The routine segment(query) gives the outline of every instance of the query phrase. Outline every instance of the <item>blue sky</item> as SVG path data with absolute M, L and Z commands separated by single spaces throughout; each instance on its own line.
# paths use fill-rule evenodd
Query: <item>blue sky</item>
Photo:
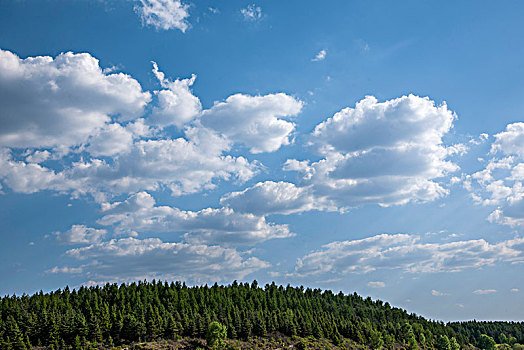
M 338 1 L 322 2 L 287 1 L 65 0 L 7 0 L 0 3 L 0 259 L 0 295 L 141 279 L 177 279 L 196 284 L 241 280 L 310 286 L 372 296 L 431 318 L 446 320 L 481 319 L 522 320 L 524 249 L 524 125 L 523 121 L 524 37 L 521 2 Z

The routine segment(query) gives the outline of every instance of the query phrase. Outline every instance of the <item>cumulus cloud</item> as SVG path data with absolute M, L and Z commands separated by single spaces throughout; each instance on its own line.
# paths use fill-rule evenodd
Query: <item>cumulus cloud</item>
M 518 293 L 519 291 L 519 289 L 515 288 L 513 288 L 509 291 L 513 293 Z
M 377 281 L 371 281 L 367 283 L 367 286 L 373 288 L 384 288 L 386 286 L 385 282 Z
M 514 123 L 506 125 L 506 130 L 494 135 L 495 140 L 492 145 L 490 153 L 491 157 L 487 161 L 485 167 L 481 170 L 465 177 L 464 184 L 465 188 L 471 192 L 472 197 L 476 203 L 488 206 L 498 206 L 488 217 L 488 221 L 513 227 L 524 227 L 524 145 L 524 123 Z
M 429 98 L 425 98 L 409 95 L 380 103 L 374 96 L 368 96 L 356 104 L 355 108 L 348 107 L 338 112 L 332 117 L 316 126 L 313 135 L 327 150 L 332 149 L 344 152 L 352 152 L 370 150 L 376 148 L 386 148 L 411 144 L 418 145 L 431 144 L 438 145 L 442 144 L 442 138 L 450 129 L 455 118 L 454 114 L 448 110 L 447 105 L 436 106 Z
M 51 154 L 50 152 L 46 150 L 40 151 L 37 150 L 28 155 L 25 159 L 26 164 L 27 163 L 40 163 L 45 161 L 50 158 Z
M 159 71 L 157 64 L 153 61 L 154 73 L 164 89 L 154 92 L 158 100 L 158 105 L 154 107 L 150 120 L 155 125 L 163 127 L 170 125 L 175 125 L 180 129 L 194 118 L 200 113 L 202 108 L 200 100 L 193 94 L 190 88 L 195 82 L 196 76 L 194 75 L 190 78 L 186 79 L 171 81 L 166 78 L 163 72 Z
M 520 156 L 520 157 L 524 157 L 524 122 L 518 122 L 516 123 L 508 124 L 505 131 L 494 135 L 496 141 L 493 143 L 491 151 L 495 152 L 499 151 L 505 154 L 516 154 Z
M 474 291 L 473 292 L 473 293 L 479 295 L 483 295 L 495 293 L 498 291 L 494 289 L 478 289 Z
M 262 17 L 262 11 L 261 7 L 254 5 L 256 4 L 251 4 L 244 8 L 240 11 L 245 21 L 257 21 L 261 19 Z
M 102 240 L 107 233 L 107 231 L 103 229 L 97 229 L 88 227 L 84 225 L 73 225 L 69 230 L 62 233 L 56 233 L 56 240 L 63 244 L 88 244 L 98 242 Z
M 493 244 L 488 243 L 484 239 L 443 243 L 421 243 L 418 236 L 403 234 L 388 235 L 384 234 L 363 239 L 330 243 L 323 246 L 320 250 L 312 252 L 297 260 L 295 275 L 304 276 L 327 273 L 341 275 L 352 273 L 365 273 L 376 270 L 398 269 L 405 272 L 414 273 L 455 272 L 470 268 L 478 268 L 491 265 L 497 262 L 524 262 L 524 239 L 518 238 Z
M 302 172 L 302 185 L 311 185 L 315 195 L 335 201 L 340 207 L 352 207 L 368 203 L 374 203 L 385 206 L 415 201 L 422 202 L 434 200 L 447 194 L 448 190 L 439 183 L 438 179 L 458 170 L 458 166 L 447 159 L 452 155 L 465 150 L 464 145 L 447 146 L 443 145 L 442 137 L 450 130 L 456 117 L 444 104 L 438 106 L 428 98 L 411 95 L 379 103 L 376 98 L 369 96 L 357 103 L 354 108 L 345 108 L 317 126 L 312 134 L 313 141 L 324 158 L 316 162 L 288 160 L 284 169 Z
M 65 148 L 80 144 L 111 121 L 111 116 L 118 116 L 118 120 L 123 121 L 134 119 L 142 114 L 146 105 L 151 99 L 151 93 L 143 91 L 139 83 L 128 75 L 121 73 L 105 74 L 99 65 L 99 61 L 87 53 L 76 54 L 69 52 L 60 54 L 55 58 L 43 56 L 22 59 L 10 51 L 0 50 L 0 128 L 0 146 L 24 148 L 31 147 Z
M 187 20 L 189 17 L 189 5 L 185 4 L 178 0 L 140 0 L 140 5 L 135 6 L 135 10 L 141 18 L 143 25 L 149 25 L 154 27 L 158 30 L 162 29 L 163 30 L 177 29 L 184 33 L 189 27 L 189 23 Z
M 156 91 L 150 115 L 141 117 L 147 104 L 151 102 L 151 93 L 143 91 L 139 83 L 131 77 L 121 73 L 113 74 L 100 68 L 98 60 L 88 54 L 65 53 L 55 57 L 32 57 L 21 59 L 9 51 L 0 51 L 0 92 L 5 92 L 0 99 L 0 145 L 7 148 L 0 150 L 0 181 L 16 192 L 29 193 L 46 190 L 70 193 L 74 196 L 90 194 L 98 201 L 105 201 L 116 195 L 149 190 L 169 190 L 174 195 L 178 195 L 213 189 L 219 181 L 235 180 L 241 183 L 253 177 L 261 167 L 257 161 L 249 162 L 245 157 L 227 155 L 235 143 L 243 144 L 253 153 L 272 152 L 289 143 L 296 124 L 287 119 L 301 112 L 302 102 L 284 93 L 255 96 L 236 94 L 204 111 L 199 100 L 190 90 L 195 78 L 170 81 L 154 62 L 153 71 L 163 89 Z M 162 128 L 175 125 L 183 135 L 171 140 Z M 21 153 L 9 148 L 21 148 L 26 150 Z
M 74 182 L 67 178 L 63 173 L 59 173 L 35 163 L 27 163 L 23 161 L 18 161 L 14 159 L 11 150 L 7 149 L 0 149 L 0 179 L 15 192 L 26 193 L 26 194 L 33 193 L 43 190 L 52 190 L 60 192 L 65 192 L 70 190 L 76 186 Z
M 289 138 L 295 127 L 295 123 L 281 118 L 297 115 L 303 107 L 303 102 L 283 93 L 260 96 L 251 96 L 240 94 L 236 94 L 229 97 L 223 102 L 218 102 L 208 110 L 203 111 L 200 122 L 203 126 L 221 134 L 234 142 L 243 144 L 250 149 L 250 153 L 274 152 L 282 146 L 290 143 Z
M 133 142 L 133 133 L 119 124 L 117 123 L 107 125 L 88 140 L 89 145 L 86 150 L 92 155 L 96 157 L 99 156 L 112 156 L 129 151 L 131 149 Z
M 112 164 L 95 159 L 88 162 L 76 164 L 66 175 L 83 182 L 89 191 L 106 191 L 114 193 L 126 193 L 135 192 L 143 189 L 150 190 L 156 190 L 164 187 L 169 189 L 176 195 L 187 193 L 192 193 L 205 189 L 215 188 L 214 179 L 223 179 L 227 180 L 234 177 L 241 181 L 245 181 L 252 177 L 257 171 L 256 166 L 242 157 L 224 156 L 218 149 L 205 149 L 199 145 L 182 138 L 171 140 L 145 140 L 136 142 L 128 153 L 116 159 Z
M 152 238 L 141 240 L 133 238 L 124 238 L 118 240 L 114 239 L 110 241 L 95 243 L 85 247 L 68 250 L 66 255 L 85 263 L 86 276 L 90 279 L 113 281 L 148 279 L 174 279 L 190 281 L 197 283 L 228 281 L 242 278 L 256 271 L 269 267 L 269 263 L 254 257 L 243 257 L 241 253 L 233 249 L 199 244 L 177 243 L 164 242 L 156 238 Z
M 522 198 L 521 200 L 514 202 L 499 209 L 494 210 L 487 218 L 490 222 L 508 226 L 513 227 L 524 227 L 524 201 Z
M 321 198 L 316 198 L 307 187 L 298 187 L 291 183 L 279 181 L 281 182 L 265 181 L 267 182 L 261 182 L 240 192 L 234 192 L 227 194 L 220 199 L 220 203 L 238 212 L 251 213 L 258 215 L 279 214 L 290 214 L 313 210 L 336 210 L 335 206 L 331 205 L 325 200 Z
M 323 49 L 311 60 L 314 61 L 321 61 L 325 59 L 327 54 L 327 51 L 324 49 Z
M 204 141 L 189 141 L 183 138 L 158 140 L 138 140 L 124 153 L 110 160 L 92 158 L 75 162 L 58 172 L 38 165 L 13 160 L 11 153 L 7 150 L 0 152 L 0 178 L 16 192 L 31 193 L 43 190 L 52 190 L 77 194 L 92 194 L 98 201 L 116 194 L 131 193 L 143 190 L 153 190 L 168 189 L 175 195 L 192 193 L 205 189 L 213 189 L 216 185 L 214 181 L 235 179 L 241 182 L 248 180 L 258 171 L 257 163 L 249 163 L 244 157 L 234 157 L 222 154 L 223 150 L 217 146 L 221 141 L 217 138 L 215 144 L 211 136 Z M 108 154 L 110 147 L 99 147 L 96 152 Z
M 287 226 L 268 223 L 264 216 L 257 216 L 250 213 L 238 213 L 228 208 L 213 209 L 209 208 L 198 211 L 184 211 L 174 207 L 166 206 L 156 206 L 154 198 L 146 192 L 140 192 L 121 202 L 102 205 L 105 215 L 97 223 L 106 226 L 114 225 L 116 234 L 121 234 L 137 232 L 144 233 L 177 232 L 186 232 L 184 236 L 185 240 L 191 242 L 219 244 L 250 244 L 276 238 L 287 238 L 293 235 Z

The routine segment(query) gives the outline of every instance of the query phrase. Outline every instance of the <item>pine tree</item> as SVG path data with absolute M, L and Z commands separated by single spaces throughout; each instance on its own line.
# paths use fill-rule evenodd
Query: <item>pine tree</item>
M 72 349 L 75 350 L 81 350 L 83 348 L 82 345 L 81 340 L 79 335 L 77 335 L 74 340 L 73 344 L 72 345 Z

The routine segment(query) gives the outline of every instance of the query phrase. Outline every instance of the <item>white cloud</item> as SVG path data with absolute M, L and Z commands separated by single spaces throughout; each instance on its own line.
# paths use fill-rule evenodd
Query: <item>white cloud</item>
M 311 60 L 314 61 L 321 61 L 325 59 L 327 54 L 327 51 L 324 49 L 323 49 Z
M 465 177 L 464 186 L 470 193 L 475 202 L 487 206 L 498 206 L 488 217 L 488 221 L 513 227 L 524 227 L 524 145 L 524 123 L 514 123 L 506 125 L 506 130 L 494 135 L 495 140 L 492 145 L 490 153 L 491 157 L 486 163 L 484 169 Z
M 524 205 L 524 199 L 507 206 L 502 209 L 496 209 L 488 216 L 487 220 L 490 222 L 508 226 L 513 227 L 524 227 L 524 211 L 523 213 Z
M 437 107 L 431 99 L 410 95 L 380 103 L 373 97 L 369 96 L 356 104 L 355 108 L 345 108 L 315 128 L 312 137 L 320 153 L 326 157 L 310 164 L 304 161 L 287 160 L 285 170 L 296 170 L 302 172 L 302 185 L 311 185 L 316 196 L 332 200 L 342 207 L 352 207 L 368 203 L 374 203 L 386 206 L 414 201 L 422 202 L 434 200 L 447 194 L 448 190 L 439 183 L 439 179 L 457 170 L 458 166 L 447 159 L 450 155 L 465 151 L 463 146 L 444 146 L 442 138 L 451 128 L 456 117 L 444 104 Z
M 372 281 L 367 283 L 367 286 L 373 288 L 384 288 L 386 286 L 385 282 L 377 281 Z
M 50 159 L 51 154 L 48 150 L 40 151 L 36 150 L 31 154 L 29 154 L 24 160 L 28 163 L 40 163 L 46 161 L 49 157 Z
M 113 156 L 122 153 L 127 152 L 131 149 L 133 142 L 133 133 L 116 122 L 112 124 L 108 124 L 95 135 L 88 140 L 89 145 L 86 150 L 93 156 Z
M 190 281 L 197 283 L 227 281 L 243 278 L 253 272 L 269 267 L 270 264 L 255 257 L 244 257 L 237 250 L 215 246 L 210 246 L 199 244 L 175 243 L 164 242 L 156 238 L 152 238 L 141 240 L 133 238 L 124 238 L 122 239 L 96 243 L 85 247 L 68 250 L 65 255 L 85 262 L 86 276 L 90 279 L 115 281 L 149 279 L 176 279 Z
M 47 273 L 52 274 L 56 274 L 60 273 L 65 274 L 79 274 L 83 272 L 83 268 L 81 267 L 70 267 L 64 266 L 66 267 L 60 267 L 56 266 L 51 269 L 44 271 Z
M 153 70 L 163 89 L 155 92 L 156 98 L 148 118 L 140 118 L 151 99 L 150 92 L 143 92 L 139 83 L 130 76 L 105 72 L 99 67 L 98 60 L 88 54 L 65 53 L 55 57 L 30 57 L 23 60 L 8 51 L 0 52 L 0 90 L 6 92 L 0 99 L 0 121 L 4 127 L 0 132 L 0 146 L 27 149 L 22 153 L 7 149 L 0 150 L 0 181 L 16 192 L 29 193 L 46 190 L 70 193 L 74 196 L 90 194 L 98 201 L 105 201 L 116 195 L 148 190 L 170 190 L 174 195 L 178 195 L 213 189 L 220 180 L 245 182 L 260 170 L 260 164 L 255 161 L 251 163 L 243 157 L 227 155 L 234 143 L 244 144 L 253 153 L 272 152 L 289 143 L 296 124 L 286 119 L 299 113 L 303 105 L 301 101 L 283 93 L 255 96 L 236 94 L 204 111 L 199 100 L 190 90 L 195 78 L 171 81 L 154 65 Z M 161 128 L 176 125 L 184 135 L 176 139 L 168 139 Z
M 516 123 L 508 124 L 505 131 L 494 135 L 495 141 L 492 146 L 491 151 L 494 153 L 499 151 L 507 155 L 512 154 L 516 154 L 520 156 L 520 157 L 524 157 L 524 122 L 518 122 Z
M 190 78 L 186 79 L 171 81 L 165 78 L 164 73 L 160 72 L 156 63 L 153 61 L 154 73 L 164 90 L 155 91 L 158 101 L 158 106 L 154 107 L 150 120 L 154 125 L 158 125 L 162 127 L 170 125 L 175 125 L 180 129 L 194 118 L 200 113 L 202 108 L 200 100 L 193 94 L 190 88 L 194 83 L 196 76 L 194 75 Z
M 251 153 L 274 152 L 282 146 L 290 143 L 289 137 L 295 127 L 294 123 L 280 118 L 294 116 L 301 112 L 303 103 L 289 95 L 279 93 L 260 96 L 252 96 L 237 94 L 228 97 L 225 102 L 218 102 L 208 110 L 203 111 L 201 118 L 201 124 L 205 127 L 219 133 L 234 142 L 243 144 L 249 148 Z
M 116 115 L 122 121 L 134 119 L 142 114 L 146 105 L 151 99 L 150 93 L 142 91 L 140 84 L 133 78 L 122 73 L 112 74 L 103 73 L 98 60 L 87 53 L 76 54 L 69 52 L 60 54 L 55 58 L 46 56 L 30 57 L 23 59 L 8 51 L 0 50 L 0 125 L 0 146 L 17 147 L 21 148 L 34 147 L 65 148 L 83 143 L 89 136 L 93 135 Z
M 261 7 L 254 5 L 256 4 L 252 4 L 250 5 L 249 5 L 245 8 L 241 9 L 241 13 L 243 16 L 244 20 L 249 21 L 257 21 L 261 19 L 262 17 L 262 11 Z
M 60 232 L 56 233 L 56 240 L 61 243 L 66 244 L 88 244 L 98 242 L 103 239 L 108 232 L 104 229 L 96 229 L 88 227 L 84 225 L 73 225 L 68 231 L 61 233 Z
M 140 0 L 140 5 L 135 6 L 135 11 L 139 14 L 144 25 L 150 25 L 158 29 L 166 30 L 175 29 L 185 32 L 190 26 L 187 20 L 189 13 L 188 11 L 189 5 L 181 3 L 179 0 Z
M 509 291 L 513 293 L 518 293 L 519 291 L 519 289 L 517 288 L 513 288 Z
M 220 199 L 221 204 L 231 208 L 237 212 L 252 213 L 256 215 L 281 214 L 290 214 L 313 210 L 336 210 L 335 206 L 327 204 L 325 200 L 314 197 L 309 188 L 303 187 L 298 187 L 291 183 L 279 181 L 281 182 L 266 181 L 257 184 L 240 192 L 234 192 L 227 194 Z
M 8 149 L 0 149 L 0 179 L 15 192 L 26 193 L 34 193 L 43 190 L 52 190 L 60 192 L 64 192 L 70 190 L 76 186 L 75 182 L 66 178 L 65 174 L 59 173 L 35 163 L 26 163 L 22 161 L 17 161 L 13 159 L 12 152 Z
M 354 108 L 348 107 L 337 113 L 332 117 L 316 126 L 313 135 L 324 148 L 344 152 L 368 151 L 377 148 L 386 148 L 399 146 L 431 144 L 439 146 L 442 142 L 442 137 L 451 129 L 455 116 L 452 112 L 448 110 L 446 104 L 438 106 L 428 98 L 410 95 L 379 103 L 375 97 L 369 96 L 358 102 Z
M 269 224 L 263 216 L 257 216 L 250 213 L 237 213 L 228 208 L 213 209 L 209 208 L 198 211 L 184 211 L 174 207 L 164 206 L 156 206 L 154 198 L 147 193 L 142 192 L 132 196 L 123 202 L 103 205 L 102 207 L 106 215 L 97 222 L 105 226 L 114 225 L 116 234 L 137 232 L 144 233 L 179 232 L 186 232 L 184 238 L 190 242 L 221 244 L 250 244 L 276 238 L 285 238 L 293 236 L 286 225 Z
M 206 130 L 200 130 L 194 135 L 195 141 L 189 141 L 183 138 L 162 140 L 142 140 L 135 142 L 129 150 L 108 161 L 95 158 L 74 162 L 59 172 L 37 165 L 13 160 L 10 152 L 6 150 L 0 152 L 0 178 L 16 192 L 31 193 L 43 190 L 52 190 L 77 194 L 91 194 L 102 201 L 105 197 L 123 193 L 132 193 L 143 190 L 169 189 L 174 196 L 214 188 L 216 180 L 225 180 L 236 179 L 241 182 L 248 180 L 259 170 L 257 164 L 248 162 L 245 158 L 222 155 L 223 142 L 217 137 L 210 135 L 201 142 L 198 135 Z M 97 153 L 110 148 L 103 147 Z
M 432 290 L 431 293 L 434 296 L 448 296 L 451 294 L 442 292 L 436 290 Z
M 478 289 L 474 291 L 473 292 L 473 293 L 479 295 L 483 295 L 495 293 L 498 291 L 494 289 Z
M 363 239 L 330 243 L 323 246 L 320 250 L 312 252 L 297 260 L 295 275 L 304 276 L 327 273 L 338 275 L 343 275 L 349 273 L 365 273 L 376 270 L 398 269 L 410 273 L 454 272 L 470 268 L 479 268 L 492 265 L 498 262 L 524 262 L 524 239 L 518 238 L 493 244 L 488 243 L 484 239 L 443 243 L 419 243 L 419 237 L 405 234 L 399 234 L 391 235 L 383 234 Z
M 241 181 L 246 181 L 254 175 L 257 169 L 255 165 L 251 164 L 243 157 L 224 156 L 215 149 L 205 149 L 194 143 L 181 138 L 171 140 L 149 140 L 136 142 L 128 153 L 119 157 L 111 164 L 96 159 L 83 163 L 77 163 L 67 174 L 72 178 L 83 182 L 88 192 L 132 193 L 141 190 L 156 190 L 164 187 L 170 189 L 174 195 L 197 192 L 203 189 L 210 189 L 216 187 L 212 180 L 219 179 L 227 180 L 234 176 Z

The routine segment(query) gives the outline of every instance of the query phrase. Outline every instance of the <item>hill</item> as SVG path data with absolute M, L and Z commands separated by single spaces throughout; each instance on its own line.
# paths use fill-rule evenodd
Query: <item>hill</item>
M 142 342 L 156 342 L 162 344 L 191 348 L 205 346 L 201 339 L 205 338 L 210 324 L 215 321 L 225 325 L 230 348 L 246 348 L 253 342 L 269 342 L 260 348 L 272 348 L 268 344 L 272 342 L 277 346 L 320 347 L 355 348 L 366 348 L 453 349 L 469 347 L 494 348 L 493 338 L 500 343 L 499 347 L 518 347 L 524 340 L 524 324 L 513 322 L 475 322 L 447 323 L 431 321 L 378 300 L 363 298 L 355 293 L 347 295 L 314 289 L 268 284 L 261 288 L 255 280 L 252 284 L 235 282 L 227 286 L 218 285 L 189 287 L 179 282 L 144 282 L 128 284 L 107 284 L 102 287 L 82 287 L 77 290 L 63 289 L 48 293 L 41 292 L 30 296 L 7 296 L 0 299 L 0 346 L 2 350 L 41 347 L 53 349 L 79 349 L 120 346 Z

